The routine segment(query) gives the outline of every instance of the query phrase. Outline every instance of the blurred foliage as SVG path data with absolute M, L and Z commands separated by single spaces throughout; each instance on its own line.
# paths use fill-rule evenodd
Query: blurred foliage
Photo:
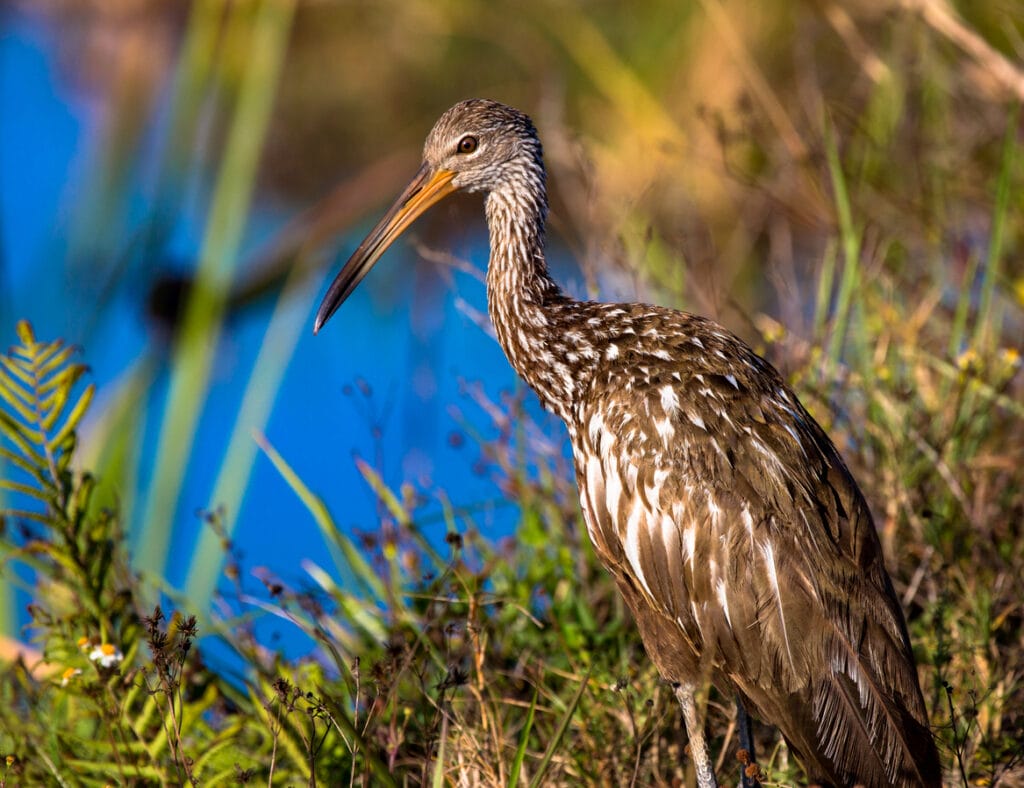
M 122 529 L 138 460 L 127 446 L 140 434 L 138 404 L 158 368 L 202 370 L 187 337 L 216 332 L 227 314 L 318 270 L 314 248 L 370 213 L 413 171 L 422 137 L 440 111 L 467 95 L 487 95 L 522 107 L 536 119 L 547 148 L 556 248 L 579 260 L 583 281 L 569 286 L 580 295 L 638 296 L 717 316 L 780 367 L 835 439 L 876 513 L 896 590 L 901 593 L 950 784 L 1024 785 L 1024 156 L 1017 108 L 1024 96 L 1023 5 L 1013 0 L 957 6 L 943 0 L 617 2 L 32 2 L 32 12 L 63 31 L 68 78 L 105 108 L 88 199 L 72 220 L 71 260 L 89 266 L 90 308 L 122 284 L 149 280 L 196 181 L 209 221 L 208 246 L 225 268 L 194 288 L 190 278 L 157 313 L 168 332 L 111 399 L 85 446 L 74 444 L 89 390 L 66 348 L 37 342 L 24 327 L 3 366 L 4 487 L 33 504 L 3 510 L 3 574 L 33 599 L 29 635 L 37 648 L 3 670 L 0 749 L 11 755 L 2 782 L 75 784 L 258 781 L 507 784 L 671 784 L 685 775 L 673 695 L 646 659 L 611 581 L 599 567 L 580 529 L 571 472 L 552 420 L 535 423 L 520 397 L 493 399 L 471 386 L 460 428 L 521 522 L 514 539 L 491 541 L 455 491 L 417 490 L 365 464 L 360 471 L 381 502 L 381 518 L 360 537 L 341 532 L 330 512 L 344 506 L 302 483 L 302 474 L 260 439 L 330 546 L 330 566 L 308 561 L 304 588 L 264 571 L 253 590 L 231 535 L 254 453 L 236 448 L 266 419 L 266 402 L 245 410 L 225 465 L 223 499 L 210 502 L 210 539 L 228 555 L 224 589 L 208 606 L 208 590 L 182 603 L 200 618 L 201 633 L 222 638 L 240 657 L 246 671 L 229 679 L 203 667 L 187 615 L 162 618 L 138 601 L 153 595 L 128 566 Z M 254 194 L 262 198 L 309 202 L 341 186 L 252 258 L 243 258 L 234 234 Z M 320 645 L 309 659 L 287 660 L 259 641 L 252 609 L 285 618 Z M 133 173 L 159 171 L 144 238 L 125 236 L 131 206 L 125 192 Z M 799 778 L 771 728 L 759 728 L 761 763 L 775 785 Z M 734 750 L 731 699 L 712 698 L 713 749 L 729 771 Z M 251 380 L 271 397 L 291 351 L 269 342 L 266 371 Z M 423 235 L 441 247 L 452 212 L 436 211 Z M 210 579 L 209 538 L 192 574 Z M 188 443 L 196 424 L 180 428 L 169 418 L 166 433 Z M 176 316 L 191 309 L 191 328 L 176 334 Z M 448 542 L 431 541 L 440 509 Z M 147 135 L 166 140 L 153 158 Z

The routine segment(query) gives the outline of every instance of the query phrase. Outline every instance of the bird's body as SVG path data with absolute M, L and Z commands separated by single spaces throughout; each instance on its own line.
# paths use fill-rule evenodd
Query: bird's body
M 939 786 L 940 772 L 902 613 L 888 577 L 868 507 L 832 443 L 774 369 L 736 337 L 710 320 L 653 305 L 578 302 L 563 294 L 547 273 L 543 247 L 546 198 L 541 146 L 527 116 L 495 102 L 476 100 L 458 104 L 439 119 L 426 142 L 424 168 L 336 278 L 317 316 L 317 331 L 388 245 L 424 209 L 453 190 L 485 191 L 491 250 L 487 279 L 489 311 L 500 343 L 514 368 L 569 429 L 584 519 L 592 542 L 634 615 L 648 654 L 680 697 L 702 787 L 715 784 L 693 695 L 710 680 L 723 691 L 735 691 L 750 710 L 779 728 L 813 779 L 841 786 Z

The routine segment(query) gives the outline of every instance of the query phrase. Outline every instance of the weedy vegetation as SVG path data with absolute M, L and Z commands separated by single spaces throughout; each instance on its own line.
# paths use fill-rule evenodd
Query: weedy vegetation
M 682 11 L 667 3 L 623 28 L 614 4 L 596 4 L 590 13 L 538 1 L 475 5 L 474 24 L 446 6 L 409 3 L 391 21 L 396 37 L 426 26 L 445 40 L 467 37 L 422 72 L 422 93 L 407 97 L 394 73 L 327 98 L 353 107 L 387 94 L 425 129 L 453 97 L 438 96 L 438 74 L 449 74 L 467 94 L 491 83 L 466 81 L 484 46 L 494 51 L 480 79 L 499 83 L 495 96 L 534 110 L 551 167 L 554 242 L 580 259 L 583 290 L 640 297 L 715 315 L 777 365 L 839 446 L 872 506 L 895 586 L 903 601 L 948 785 L 1024 786 L 1024 265 L 1024 152 L 1021 148 L 1022 69 L 1004 51 L 1019 52 L 1020 6 L 953 11 L 944 2 L 896 3 L 885 15 L 839 3 L 764 4 L 763 16 L 707 0 Z M 18 322 L 16 343 L 0 358 L 1 576 L 25 613 L 18 655 L 0 664 L 0 785 L 680 785 L 687 777 L 685 743 L 674 696 L 645 657 L 628 614 L 586 540 L 560 425 L 536 411 L 530 394 L 469 383 L 454 426 L 468 458 L 495 482 L 495 504 L 516 507 L 515 533 L 496 539 L 454 490 L 423 489 L 358 459 L 359 472 L 380 503 L 380 518 L 355 532 L 339 527 L 340 502 L 304 482 L 300 459 L 284 456 L 260 433 L 271 405 L 258 394 L 280 381 L 305 315 L 286 308 L 297 297 L 313 302 L 309 284 L 282 277 L 280 303 L 274 312 L 182 595 L 152 583 L 163 567 L 129 560 L 124 512 L 136 469 L 124 435 L 138 435 L 131 397 L 96 402 L 82 352 Z M 209 83 L 228 93 L 200 272 L 166 363 L 178 407 L 153 414 L 162 442 L 140 542 L 160 556 L 208 385 L 213 344 L 197 339 L 221 331 L 232 298 L 212 260 L 236 258 L 254 184 L 261 136 L 283 134 L 271 97 L 280 76 L 279 116 L 295 108 L 324 41 L 351 23 L 350 11 L 269 1 L 249 6 L 193 3 L 178 67 L 164 185 L 183 164 Z M 287 527 L 319 529 L 330 550 L 302 566 L 252 570 L 233 542 L 236 520 L 252 463 L 267 460 L 279 471 L 280 494 L 299 496 L 309 519 Z M 710 694 L 709 725 L 720 777 L 740 774 L 732 699 Z M 757 770 L 763 785 L 795 785 L 803 776 L 769 725 L 757 726 Z M 279 617 L 310 637 L 310 655 L 286 658 L 260 637 L 260 615 Z M 387 126 L 379 106 L 352 135 L 357 153 L 373 150 Z M 235 668 L 213 670 L 202 657 L 211 640 L 232 650 Z M 518 51 L 539 53 L 510 77 L 493 64 Z M 131 378 L 141 391 L 154 384 L 152 357 Z M 108 429 L 82 431 L 85 417 L 101 416 Z

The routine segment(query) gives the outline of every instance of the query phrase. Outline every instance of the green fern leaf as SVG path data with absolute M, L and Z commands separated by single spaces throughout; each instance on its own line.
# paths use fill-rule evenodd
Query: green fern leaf
M 0 356 L 0 433 L 6 444 L 0 455 L 29 476 L 30 484 L 21 479 L 4 481 L 3 488 L 43 502 L 51 512 L 57 511 L 67 518 L 73 490 L 67 471 L 77 444 L 76 432 L 93 399 L 96 387 L 91 383 L 75 395 L 79 382 L 88 368 L 73 361 L 75 349 L 61 341 L 41 342 L 37 340 L 30 324 L 22 320 L 15 331 L 21 343 Z
M 37 466 L 29 462 L 21 455 L 15 453 L 5 448 L 0 447 L 0 457 L 14 465 L 26 474 L 31 476 L 41 485 L 47 485 L 47 478 L 40 472 Z
M 4 479 L 0 479 L 0 489 L 5 489 L 16 493 L 33 497 L 38 499 L 47 504 L 52 503 L 52 496 L 48 494 L 44 491 L 32 486 Z
M 57 451 L 78 426 L 92 401 L 95 390 L 95 385 L 90 383 L 83 391 L 68 415 L 63 426 L 55 437 L 49 442 L 50 451 Z
M 3 514 L 17 520 L 32 520 L 47 525 L 52 525 L 52 518 L 45 514 L 28 510 L 16 509 L 4 509 Z
M 26 386 L 30 388 L 33 384 L 33 380 L 29 370 L 29 366 L 17 353 L 17 349 L 13 349 L 12 354 L 6 357 L 0 357 L 0 364 L 6 372 Z M 26 390 L 25 396 L 26 402 L 29 397 Z
M 30 322 L 26 320 L 20 320 L 16 326 L 16 333 L 24 348 L 31 348 L 37 343 Z
M 32 397 L 30 393 L 19 385 L 9 374 L 5 371 L 13 366 L 8 364 L 3 364 L 0 368 L 0 397 L 9 406 L 26 422 L 30 422 L 36 417 L 31 408 Z
M 46 461 L 43 455 L 37 451 L 22 432 L 22 426 L 1 409 L 0 412 L 0 432 L 21 451 L 24 458 L 38 468 L 46 467 Z
M 65 366 L 76 351 L 76 348 L 72 346 L 64 346 L 60 341 L 51 343 L 51 348 L 46 352 L 40 355 L 36 366 L 38 374 L 42 377 L 50 375 L 55 370 Z M 80 367 L 83 371 L 85 367 Z

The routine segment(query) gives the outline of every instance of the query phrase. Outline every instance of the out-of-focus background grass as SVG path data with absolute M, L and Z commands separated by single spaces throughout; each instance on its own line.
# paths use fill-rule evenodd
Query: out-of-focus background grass
M 487 328 L 482 281 L 486 242 L 479 200 L 460 198 L 424 217 L 317 339 L 308 330 L 325 281 L 417 165 L 423 137 L 439 113 L 462 97 L 494 97 L 530 112 L 544 140 L 552 199 L 550 254 L 557 277 L 577 296 L 658 301 L 715 317 L 774 361 L 839 445 L 871 503 L 910 625 L 950 783 L 1022 785 L 1024 431 L 1021 101 L 1024 97 L 1024 6 L 1017 0 L 953 5 L 945 0 L 758 2 L 331 2 L 327 0 L 28 0 L 0 7 L 0 332 L 13 345 L 17 319 L 30 319 L 38 339 L 79 344 L 97 394 L 79 429 L 72 467 L 99 480 L 87 503 L 5 490 L 0 611 L 7 653 L 0 746 L 20 780 L 207 782 L 253 779 L 499 783 L 670 783 L 686 774 L 675 710 L 581 533 L 563 431 L 515 381 Z M 172 618 L 169 647 L 141 618 L 156 602 L 196 616 L 208 668 L 194 661 L 190 629 Z M 778 785 L 800 777 L 770 729 L 759 729 L 762 766 Z M 711 725 L 724 776 L 735 748 L 729 699 L 714 700 Z M 76 641 L 115 645 L 125 662 L 100 669 Z M 4 477 L 24 486 L 33 475 L 6 455 Z M 98 547 L 118 572 L 89 576 Z M 89 733 L 92 717 L 117 733 L 106 740 Z M 84 670 L 61 687 L 60 670 Z

